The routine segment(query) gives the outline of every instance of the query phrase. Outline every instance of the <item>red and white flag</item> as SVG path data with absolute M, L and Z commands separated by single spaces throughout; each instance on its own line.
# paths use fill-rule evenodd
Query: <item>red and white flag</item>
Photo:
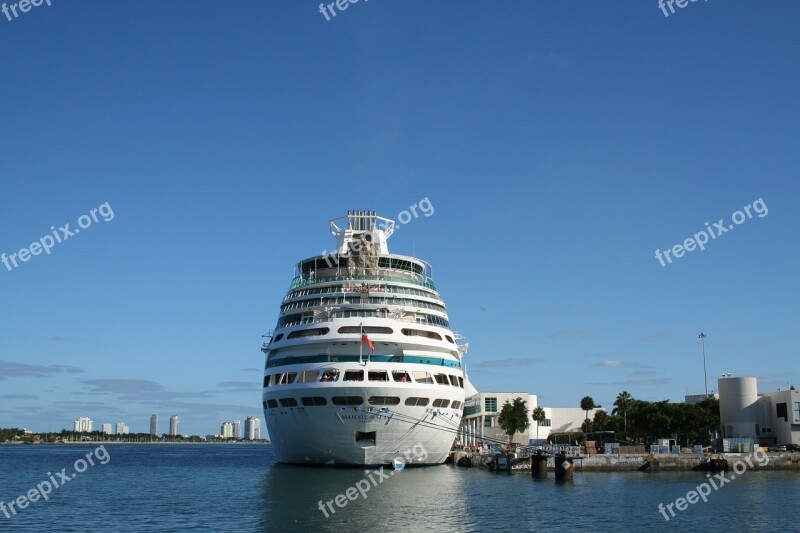
M 374 345 L 367 335 L 367 334 L 362 325 L 361 328 L 361 341 L 366 343 L 369 348 L 371 352 L 374 352 Z

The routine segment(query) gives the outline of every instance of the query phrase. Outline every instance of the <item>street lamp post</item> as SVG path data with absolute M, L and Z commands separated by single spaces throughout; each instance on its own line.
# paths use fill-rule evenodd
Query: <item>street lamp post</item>
M 708 398 L 707 379 L 707 375 L 706 358 L 704 344 L 705 340 L 708 336 L 704 333 L 702 331 L 699 335 L 702 345 L 704 368 L 705 395 L 706 398 Z

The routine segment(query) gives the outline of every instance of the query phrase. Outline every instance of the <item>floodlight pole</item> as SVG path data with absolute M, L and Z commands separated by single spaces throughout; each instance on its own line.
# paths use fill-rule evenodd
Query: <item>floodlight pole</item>
M 699 335 L 702 345 L 704 368 L 705 395 L 706 398 L 708 398 L 707 377 L 706 355 L 704 346 L 705 340 L 708 336 L 704 333 L 702 331 Z

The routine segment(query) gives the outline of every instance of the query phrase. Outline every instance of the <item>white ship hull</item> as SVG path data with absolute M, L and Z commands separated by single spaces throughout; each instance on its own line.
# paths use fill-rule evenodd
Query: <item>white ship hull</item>
M 305 397 L 326 397 L 328 405 L 265 408 L 265 419 L 278 462 L 295 464 L 378 465 L 389 464 L 398 457 L 408 464 L 441 464 L 448 456 L 461 420 L 462 409 L 405 406 L 408 397 L 428 397 L 432 400 L 441 398 L 459 402 L 463 407 L 464 389 L 435 386 L 421 387 L 410 384 L 392 384 L 395 386 L 322 386 L 316 384 L 290 393 L 290 389 L 274 390 L 264 394 L 265 400 L 298 395 Z M 338 406 L 331 403 L 332 396 L 360 396 L 366 399 L 362 406 Z M 400 397 L 400 404 L 396 406 L 382 407 L 368 405 L 367 399 L 376 396 Z M 356 441 L 356 434 L 369 434 L 375 432 L 375 440 Z

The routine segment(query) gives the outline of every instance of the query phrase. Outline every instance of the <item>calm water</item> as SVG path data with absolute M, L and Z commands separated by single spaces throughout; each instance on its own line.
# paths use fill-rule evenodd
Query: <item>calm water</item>
M 658 502 L 670 503 L 706 479 L 700 473 L 577 473 L 572 484 L 557 484 L 552 480 L 535 480 L 525 474 L 492 474 L 484 471 L 446 466 L 403 470 L 384 480 L 372 473 L 377 485 L 345 506 L 327 519 L 318 508 L 318 500 L 331 500 L 365 478 L 365 470 L 276 466 L 270 445 L 107 445 L 108 463 L 91 466 L 49 495 L 49 501 L 38 500 L 8 519 L 0 511 L 0 531 L 97 531 L 179 531 L 193 529 L 220 531 L 510 531 L 670 531 L 693 532 L 726 531 L 800 531 L 800 514 L 796 503 L 800 490 L 800 472 L 748 472 L 709 496 L 709 503 L 698 502 L 667 523 L 657 510 Z M 70 477 L 76 460 L 95 450 L 95 446 L 0 446 L 0 500 L 7 503 L 28 491 L 63 468 Z

